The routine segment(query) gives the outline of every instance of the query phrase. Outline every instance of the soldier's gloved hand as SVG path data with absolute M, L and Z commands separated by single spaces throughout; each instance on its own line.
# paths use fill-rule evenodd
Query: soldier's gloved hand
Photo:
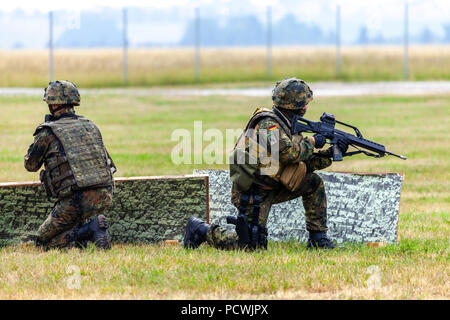
M 315 153 L 311 158 L 305 161 L 304 161 L 307 167 L 307 172 L 310 173 L 317 170 L 321 170 L 331 166 L 332 162 L 332 160 L 330 157 L 326 157 L 319 154 L 320 153 Z
M 347 152 L 349 145 L 349 143 L 345 140 L 338 140 L 337 143 L 337 145 L 339 149 L 342 153 L 343 154 L 345 154 Z
M 313 136 L 315 143 L 315 148 L 319 149 L 323 147 L 325 145 L 326 141 L 326 137 L 320 134 L 316 134 Z

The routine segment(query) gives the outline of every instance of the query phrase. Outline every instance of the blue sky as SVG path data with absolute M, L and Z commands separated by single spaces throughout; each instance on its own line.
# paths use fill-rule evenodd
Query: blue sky
M 55 16 L 55 38 L 66 29 L 75 27 L 81 10 L 102 12 L 109 9 L 119 9 L 124 6 L 142 8 L 141 12 L 134 16 L 130 14 L 129 21 L 129 38 L 131 45 L 146 42 L 175 43 L 182 37 L 187 22 L 194 17 L 194 8 L 199 7 L 202 16 L 212 17 L 220 21 L 224 20 L 231 16 L 251 14 L 256 16 L 265 24 L 267 6 L 271 6 L 273 11 L 273 19 L 276 20 L 289 13 L 294 14 L 299 21 L 318 25 L 326 31 L 333 31 L 335 26 L 335 12 L 337 4 L 341 5 L 342 21 L 342 39 L 344 44 L 351 44 L 355 40 L 362 25 L 366 25 L 371 35 L 381 34 L 388 38 L 401 37 L 403 33 L 403 13 L 405 1 L 409 3 L 410 13 L 410 35 L 418 34 L 426 26 L 438 36 L 443 36 L 442 24 L 450 24 L 450 0 L 373 0 L 369 1 L 359 0 L 164 0 L 79 0 L 72 2 L 42 0 L 38 1 L 24 0 L 16 0 L 0 3 L 0 48 L 10 47 L 19 42 L 27 47 L 43 48 L 48 38 L 48 25 L 46 13 L 50 10 L 64 10 L 64 15 Z M 117 24 L 121 28 L 120 14 L 117 14 Z M 17 9 L 25 10 L 23 14 L 17 14 Z

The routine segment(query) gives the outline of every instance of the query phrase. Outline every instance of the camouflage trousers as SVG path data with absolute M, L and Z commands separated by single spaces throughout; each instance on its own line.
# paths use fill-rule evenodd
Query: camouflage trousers
M 71 197 L 57 200 L 51 212 L 43 224 L 39 227 L 37 237 L 37 244 L 44 246 L 46 249 L 57 248 L 71 247 L 75 245 L 74 239 L 77 228 L 83 221 L 99 214 L 111 205 L 113 196 L 112 187 L 105 187 L 75 192 Z
M 305 179 L 299 189 L 293 192 L 288 190 L 283 187 L 278 189 L 270 190 L 265 190 L 258 188 L 249 191 L 250 196 L 245 211 L 248 221 L 252 221 L 254 214 L 254 207 L 258 205 L 254 198 L 260 198 L 259 208 L 258 223 L 261 227 L 266 227 L 271 206 L 275 204 L 301 197 L 305 209 L 306 227 L 307 231 L 327 231 L 327 207 L 325 190 L 323 181 L 321 177 L 315 173 L 310 173 L 305 176 Z M 239 238 L 236 233 L 218 225 L 212 225 L 207 232 L 207 242 L 214 247 L 222 249 L 235 249 L 239 247 L 238 242 Z M 244 194 L 244 193 L 237 190 L 233 184 L 231 201 L 239 210 Z

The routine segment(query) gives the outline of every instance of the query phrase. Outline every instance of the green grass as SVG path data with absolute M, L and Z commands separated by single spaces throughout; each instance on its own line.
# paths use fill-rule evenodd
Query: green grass
M 359 155 L 334 164 L 329 171 L 398 172 L 405 174 L 400 207 L 398 244 L 380 248 L 370 248 L 363 245 L 347 245 L 347 250 L 332 252 L 310 252 L 300 243 L 270 243 L 268 251 L 250 253 L 221 251 L 205 246 L 196 251 L 186 251 L 178 246 L 148 245 L 116 245 L 109 253 L 92 249 L 82 252 L 75 250 L 44 252 L 28 246 L 13 246 L 0 249 L 0 299 L 118 298 L 145 299 L 235 298 L 296 299 L 449 299 L 449 292 L 450 181 L 449 144 L 450 96 L 394 97 L 372 97 L 314 98 L 306 117 L 316 121 L 324 111 L 336 114 L 337 119 L 357 126 L 367 138 L 385 144 L 388 150 L 408 156 L 406 161 L 391 157 L 375 159 Z M 242 128 L 255 108 L 270 105 L 270 98 L 227 97 L 223 96 L 199 97 L 144 97 L 100 95 L 83 97 L 78 112 L 96 122 L 102 131 L 105 143 L 119 170 L 116 176 L 190 174 L 194 168 L 226 168 L 225 164 L 201 165 L 172 165 L 170 151 L 179 141 L 171 141 L 172 130 L 183 128 L 193 133 L 193 121 L 202 120 L 204 129 L 216 128 L 220 130 Z M 0 97 L 2 120 L 0 127 L 0 182 L 37 180 L 37 173 L 28 173 L 23 168 L 23 156 L 32 140 L 33 129 L 42 121 L 47 106 L 39 99 L 28 97 Z M 81 289 L 69 289 L 66 284 L 70 276 L 66 269 L 73 265 L 80 269 Z M 370 288 L 371 266 L 376 266 L 380 276 L 380 287 Z M 226 149 L 221 153 L 226 159 Z
M 230 251 L 220 251 L 206 245 L 194 251 L 187 251 L 177 246 L 149 245 L 116 245 L 111 251 L 103 252 L 91 248 L 83 252 L 76 249 L 61 252 L 53 250 L 44 252 L 31 247 L 8 247 L 0 250 L 0 279 L 3 283 L 0 293 L 0 297 L 6 299 L 38 298 L 63 299 L 234 299 L 428 299 L 448 299 L 448 250 L 444 240 L 431 240 L 423 241 L 410 239 L 384 248 L 369 248 L 362 245 L 347 245 L 346 249 L 339 251 L 310 251 L 297 242 L 283 243 L 270 243 L 267 251 L 256 252 Z M 69 287 L 67 283 L 74 279 L 73 267 L 78 269 L 79 287 Z M 378 277 L 377 286 L 371 286 L 371 277 Z M 377 273 L 370 272 L 374 267 Z

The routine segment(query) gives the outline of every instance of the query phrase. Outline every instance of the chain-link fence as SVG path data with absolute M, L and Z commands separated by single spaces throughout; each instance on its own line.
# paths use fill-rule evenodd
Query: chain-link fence
M 450 21 L 446 23 L 446 8 L 442 1 L 430 1 L 388 2 L 384 0 L 355 7 L 351 1 L 306 1 L 298 3 L 287 0 L 268 2 L 264 5 L 252 6 L 253 1 L 242 2 L 228 1 L 226 5 L 197 2 L 163 7 L 133 7 L 92 9 L 88 10 L 16 11 L 0 13 L 0 24 L 4 34 L 0 43 L 1 67 L 0 86 L 41 86 L 48 79 L 70 79 L 86 87 L 97 87 L 164 85 L 195 83 L 271 81 L 293 75 L 312 81 L 329 80 L 360 81 L 387 80 L 441 80 L 450 78 Z

